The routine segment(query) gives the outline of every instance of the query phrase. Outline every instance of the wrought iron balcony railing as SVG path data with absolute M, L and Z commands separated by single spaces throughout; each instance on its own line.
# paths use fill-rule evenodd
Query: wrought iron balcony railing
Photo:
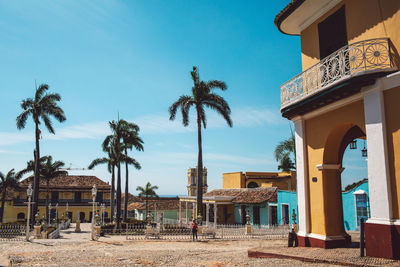
M 322 91 L 327 88 L 356 76 L 378 72 L 394 71 L 396 68 L 393 63 L 393 59 L 391 55 L 389 38 L 380 38 L 362 41 L 345 46 L 323 59 L 318 63 L 285 83 L 281 87 L 281 109 L 282 109 L 307 98 L 314 94 Z

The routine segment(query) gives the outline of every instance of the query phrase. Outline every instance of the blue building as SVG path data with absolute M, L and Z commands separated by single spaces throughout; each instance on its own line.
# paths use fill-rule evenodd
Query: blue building
M 346 231 L 354 231 L 359 230 L 360 223 L 360 219 L 363 218 L 365 222 L 370 216 L 369 207 L 369 199 L 368 180 L 365 180 L 351 190 L 342 193 L 343 213 L 344 222 L 344 226 Z M 297 218 L 297 196 L 296 192 L 292 191 L 278 190 L 277 195 L 277 201 L 276 206 L 278 217 L 278 225 L 288 224 L 292 224 L 292 214 L 294 208 Z M 275 204 L 269 203 L 269 207 Z

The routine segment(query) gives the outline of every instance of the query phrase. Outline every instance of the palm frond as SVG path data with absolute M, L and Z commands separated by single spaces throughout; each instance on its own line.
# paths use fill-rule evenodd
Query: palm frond
M 31 110 L 24 110 L 16 119 L 17 129 L 21 130 L 21 129 L 25 128 L 25 127 L 27 120 L 28 116 L 32 113 Z
M 41 114 L 41 118 L 42 118 L 46 127 L 50 133 L 55 134 L 54 127 L 53 129 L 52 123 L 48 116 L 45 114 Z
M 42 97 L 45 92 L 45 91 L 49 89 L 49 85 L 45 84 L 41 84 L 36 90 L 35 97 L 35 102 L 39 102 L 39 101 Z
M 209 89 L 213 89 L 217 88 L 223 90 L 223 91 L 227 89 L 227 86 L 225 82 L 217 80 L 212 80 L 205 83 L 205 84 Z
M 98 158 L 92 161 L 88 167 L 88 169 L 92 169 L 96 166 L 102 164 L 109 163 L 109 159 L 104 157 L 102 158 Z

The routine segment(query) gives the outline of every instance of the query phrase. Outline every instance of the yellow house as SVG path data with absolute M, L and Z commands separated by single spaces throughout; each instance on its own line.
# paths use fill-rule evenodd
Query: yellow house
M 398 70 L 400 43 L 400 0 L 293 0 L 276 16 L 275 23 L 278 29 L 284 34 L 301 36 L 301 56 L 303 72 L 293 77 L 281 86 L 281 110 L 282 116 L 291 120 L 295 126 L 298 206 L 299 216 L 299 242 L 300 246 L 333 247 L 345 246 L 351 240 L 344 230 L 341 191 L 342 158 L 347 145 L 357 138 L 366 140 L 368 149 L 368 174 L 370 198 L 370 217 L 365 225 L 366 251 L 368 256 L 400 259 L 400 104 L 400 74 Z
M 74 223 L 79 217 L 81 221 L 90 221 L 92 214 L 92 195 L 91 190 L 94 184 L 96 184 L 97 190 L 96 202 L 98 211 L 101 204 L 105 203 L 106 207 L 104 214 L 105 218 L 109 218 L 110 210 L 110 191 L 111 187 L 109 184 L 94 176 L 64 176 L 50 180 L 49 195 L 49 201 L 51 204 L 50 217 L 55 218 L 56 214 L 59 219 L 64 214 L 69 216 Z M 27 196 L 26 191 L 29 181 L 26 179 L 20 182 L 20 190 L 10 192 L 7 196 L 7 200 L 5 204 L 5 208 L 3 222 L 13 222 L 26 219 L 27 207 Z M 47 219 L 46 213 L 45 200 L 46 202 L 47 187 L 45 181 L 41 180 L 40 184 L 39 201 L 39 212 L 41 219 L 44 215 Z
M 223 173 L 223 188 L 226 189 L 253 188 L 262 187 L 276 187 L 283 190 L 296 190 L 296 171 L 289 172 L 291 173 L 285 172 L 241 172 Z

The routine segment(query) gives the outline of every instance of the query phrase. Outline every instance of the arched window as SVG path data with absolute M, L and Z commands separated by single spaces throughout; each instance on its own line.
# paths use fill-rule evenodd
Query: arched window
M 259 187 L 257 183 L 255 182 L 250 182 L 249 184 L 248 182 L 247 188 L 255 188 Z
M 25 213 L 21 212 L 17 214 L 17 220 L 24 220 L 25 218 Z

